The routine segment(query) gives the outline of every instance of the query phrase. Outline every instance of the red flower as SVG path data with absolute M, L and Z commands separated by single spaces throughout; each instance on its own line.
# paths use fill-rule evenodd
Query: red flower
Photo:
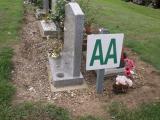
M 135 64 L 134 64 L 133 60 L 127 58 L 123 61 L 125 61 L 125 68 L 124 73 L 126 77 L 131 77 L 132 76 L 131 71 L 135 68 Z

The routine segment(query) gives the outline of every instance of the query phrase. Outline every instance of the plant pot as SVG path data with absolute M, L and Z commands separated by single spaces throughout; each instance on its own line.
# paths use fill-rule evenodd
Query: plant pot
M 85 30 L 86 34 L 91 34 L 92 33 L 91 29 L 91 25 L 85 25 Z

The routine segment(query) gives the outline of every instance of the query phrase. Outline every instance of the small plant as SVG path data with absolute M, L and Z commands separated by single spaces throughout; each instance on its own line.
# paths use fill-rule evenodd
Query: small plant
M 79 2 L 79 3 L 85 15 L 85 25 L 92 25 L 90 24 L 95 23 L 95 14 L 93 10 L 91 10 L 90 1 L 91 0 L 85 0 L 87 1 L 81 0 Z
M 39 7 L 37 8 L 43 9 L 43 0 L 36 0 L 35 5 Z
M 59 24 L 60 25 L 60 29 L 61 27 L 63 31 L 64 24 L 65 12 L 65 5 L 68 3 L 64 0 L 57 0 L 56 2 L 55 11 L 56 11 L 54 15 L 53 13 L 53 20 Z
M 95 15 L 97 13 L 93 13 L 96 11 L 91 10 L 90 1 L 91 0 L 85 0 L 87 1 L 81 0 L 78 1 L 85 15 L 85 25 L 86 33 L 89 33 L 87 34 L 91 33 L 91 25 L 96 22 Z
M 53 14 L 47 13 L 44 17 L 45 22 L 48 23 L 51 21 L 52 21 L 53 18 L 52 15 Z

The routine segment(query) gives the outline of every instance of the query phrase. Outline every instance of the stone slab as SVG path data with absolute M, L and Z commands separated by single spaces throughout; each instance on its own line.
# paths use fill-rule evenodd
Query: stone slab
M 54 59 L 50 57 L 48 57 L 49 59 L 49 63 L 51 72 L 52 80 L 54 87 L 58 88 L 62 87 L 73 86 L 80 85 L 84 84 L 84 79 L 81 73 L 80 72 L 80 76 L 74 77 L 71 73 L 70 69 L 71 65 L 71 62 L 69 56 L 67 56 L 67 53 L 63 52 L 63 56 L 56 59 Z
M 39 22 L 39 26 L 40 32 L 42 36 L 43 37 L 47 37 L 48 36 L 53 37 L 57 37 L 58 32 L 57 29 L 57 28 L 54 22 L 50 22 L 52 21 L 48 22 L 48 23 L 43 20 Z
M 81 61 L 82 49 L 83 36 L 84 20 L 84 14 L 81 9 L 77 2 L 69 2 L 65 7 L 65 12 L 64 33 L 64 51 L 68 52 L 68 56 L 71 56 L 72 60 L 71 58 L 72 63 L 69 65 L 71 65 L 70 70 L 73 76 L 79 76 L 80 74 Z
M 48 64 L 48 70 L 49 80 L 51 92 L 54 92 L 67 91 L 81 89 L 88 89 L 88 86 L 85 80 L 83 78 L 83 84 L 79 85 L 70 86 L 60 87 L 56 87 L 54 86 L 52 77 L 51 72 L 50 66 Z

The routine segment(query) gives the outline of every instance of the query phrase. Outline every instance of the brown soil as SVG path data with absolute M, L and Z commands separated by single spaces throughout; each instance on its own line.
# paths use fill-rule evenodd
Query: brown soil
M 147 102 L 156 101 L 160 101 L 160 73 L 155 70 L 152 66 L 147 64 L 139 59 L 136 53 L 132 52 L 128 49 L 127 50 L 129 57 L 135 61 L 136 65 L 136 70 L 137 76 L 134 82 L 134 87 L 127 92 L 129 93 L 125 94 L 115 95 L 112 91 L 112 85 L 115 77 L 106 78 L 105 83 L 105 92 L 101 95 L 97 95 L 95 90 L 96 79 L 95 74 L 91 71 L 85 71 L 85 62 L 82 63 L 82 68 L 83 74 L 88 85 L 88 89 L 67 91 L 63 92 L 56 92 L 58 93 L 51 92 L 48 77 L 47 65 L 48 63 L 47 55 L 47 51 L 50 47 L 48 45 L 49 41 L 42 39 L 39 33 L 39 30 L 37 22 L 34 16 L 34 12 L 27 9 L 24 16 L 24 22 L 22 30 L 21 43 L 15 46 L 14 57 L 13 56 L 14 69 L 12 72 L 13 84 L 16 86 L 17 90 L 13 103 L 14 104 L 20 103 L 26 101 L 44 101 L 56 104 L 55 105 L 67 108 L 72 114 L 74 116 L 82 116 L 89 115 L 101 117 L 105 119 L 109 117 L 107 110 L 109 106 L 113 102 L 121 102 L 130 108 L 133 108 L 142 103 Z

